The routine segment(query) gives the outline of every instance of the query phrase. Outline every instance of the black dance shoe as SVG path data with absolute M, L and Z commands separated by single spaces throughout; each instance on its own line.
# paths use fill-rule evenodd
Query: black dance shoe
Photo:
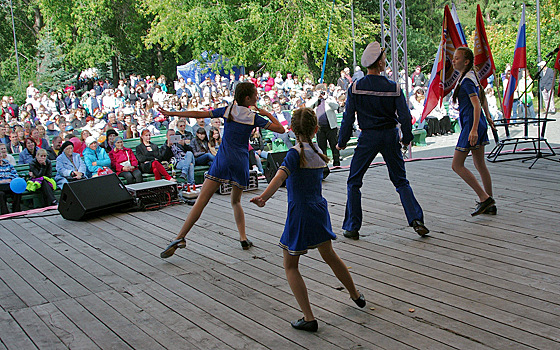
M 493 205 L 489 207 L 481 214 L 493 215 L 497 215 L 497 207 L 494 205 Z
M 363 308 L 366 306 L 366 301 L 364 296 L 361 292 L 360 295 L 357 299 L 352 299 L 356 304 L 358 307 Z
M 481 214 L 487 209 L 491 206 L 495 204 L 495 200 L 491 197 L 488 197 L 485 201 L 481 202 L 477 202 L 477 205 L 475 211 L 470 215 L 473 216 L 473 217 Z
M 247 250 L 254 245 L 253 244 L 248 238 L 247 240 L 241 241 L 240 242 L 243 249 L 243 250 Z
M 359 231 L 355 230 L 356 231 L 350 231 L 344 230 L 343 234 L 344 236 L 344 237 L 356 240 L 359 240 Z
M 181 249 L 186 247 L 186 242 L 184 238 L 180 239 L 178 239 L 171 242 L 167 247 L 160 255 L 161 258 L 166 258 L 170 257 L 174 254 L 175 250 L 179 248 Z
M 306 322 L 304 318 L 302 318 L 294 322 L 293 320 L 291 323 L 292 327 L 299 330 L 302 330 L 310 332 L 316 332 L 318 329 L 318 324 L 317 320 L 307 321 Z
M 412 226 L 415 232 L 422 237 L 423 237 L 429 233 L 429 229 L 425 226 L 423 222 L 417 219 L 416 219 L 412 221 Z

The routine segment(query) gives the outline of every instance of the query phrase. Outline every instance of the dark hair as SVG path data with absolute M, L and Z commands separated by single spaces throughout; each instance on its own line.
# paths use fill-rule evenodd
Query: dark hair
M 208 141 L 210 146 L 215 147 L 216 145 L 216 138 L 215 140 L 213 136 L 215 131 L 216 132 L 217 130 L 219 136 L 218 140 L 222 141 L 221 140 L 220 130 L 219 129 L 215 127 L 211 127 L 210 130 L 210 134 L 209 141 Z
M 474 61 L 474 56 L 473 52 L 470 48 L 466 47 L 460 47 L 455 51 L 462 51 L 465 59 L 469 61 L 465 69 L 462 73 L 455 88 L 452 98 L 453 102 L 457 103 L 458 96 L 461 82 L 464 77 L 469 71 L 473 70 L 476 80 L 479 86 L 479 90 L 478 95 L 480 99 L 481 107 L 486 102 L 486 98 L 484 90 L 480 88 L 480 82 L 478 78 L 477 73 L 475 69 L 473 69 Z
M 208 136 L 205 129 L 203 128 L 198 128 L 196 132 L 196 134 L 202 134 L 205 136 L 203 140 L 201 140 L 197 137 L 194 138 L 198 146 L 206 152 L 204 153 L 208 153 L 210 151 L 207 149 L 207 145 L 209 141 Z M 206 145 L 202 142 L 206 141 Z
M 36 141 L 32 138 L 31 137 L 27 137 L 24 142 L 25 149 L 27 149 L 27 142 L 30 141 L 34 144 L 35 147 L 34 148 L 33 153 L 31 153 L 35 158 L 36 153 L 37 145 Z
M 300 166 L 305 166 L 307 162 L 304 155 L 302 142 L 306 142 L 310 144 L 311 148 L 327 163 L 330 159 L 322 153 L 320 153 L 312 142 L 312 138 L 318 123 L 316 115 L 313 109 L 304 107 L 296 110 L 293 113 L 291 121 L 292 130 L 296 134 L 296 138 L 301 147 L 300 158 Z
M 257 91 L 255 85 L 251 82 L 240 82 L 236 87 L 234 97 L 235 102 L 240 106 L 245 106 L 245 101 L 246 97 L 250 97 L 254 95 Z M 233 121 L 233 118 L 231 114 L 231 108 L 227 118 L 227 122 Z

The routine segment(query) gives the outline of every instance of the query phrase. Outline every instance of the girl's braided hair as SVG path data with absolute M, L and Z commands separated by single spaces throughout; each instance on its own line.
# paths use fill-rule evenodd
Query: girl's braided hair
M 305 166 L 307 163 L 303 150 L 303 142 L 308 142 L 314 152 L 320 156 L 325 162 L 330 161 L 328 157 L 322 153 L 320 153 L 312 142 L 312 137 L 318 124 L 318 121 L 315 112 L 309 108 L 301 108 L 294 111 L 292 116 L 291 123 L 292 130 L 296 134 L 296 138 L 301 148 L 300 157 L 300 166 Z
M 250 82 L 240 82 L 236 87 L 234 95 L 235 102 L 240 106 L 244 106 L 245 100 L 246 97 L 250 97 L 254 95 L 257 91 L 255 85 Z M 227 122 L 233 121 L 233 118 L 231 114 L 231 108 L 227 118 Z
M 473 70 L 475 76 L 477 81 L 478 85 L 481 86 L 478 77 L 477 73 L 475 69 L 473 69 L 474 60 L 474 56 L 473 52 L 470 48 L 466 47 L 459 47 L 456 51 L 462 51 L 465 59 L 470 61 L 469 63 L 459 79 L 458 82 L 461 82 L 464 76 L 471 70 Z M 478 94 L 481 102 L 481 106 L 485 104 L 486 98 L 484 90 L 485 89 L 479 88 L 479 92 Z M 460 84 L 458 84 L 455 88 L 452 98 L 454 103 L 458 102 L 457 101 L 459 92 Z

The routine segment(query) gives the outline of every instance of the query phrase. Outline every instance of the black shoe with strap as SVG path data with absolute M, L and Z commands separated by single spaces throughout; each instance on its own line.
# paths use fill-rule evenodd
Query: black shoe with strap
M 358 307 L 363 308 L 366 306 L 366 301 L 364 296 L 361 292 L 360 295 L 357 299 L 352 299 L 356 304 Z
M 318 329 L 318 324 L 317 320 L 307 321 L 306 322 L 304 318 L 301 318 L 301 319 L 294 321 L 291 322 L 292 327 L 299 330 L 302 330 L 310 332 L 316 332 Z
M 497 209 L 496 205 L 493 205 L 489 207 L 481 214 L 493 215 L 497 215 Z
M 476 216 L 481 214 L 490 207 L 495 204 L 495 200 L 491 197 L 488 197 L 485 201 L 481 202 L 477 202 L 477 205 L 475 210 L 472 214 L 471 212 L 471 216 Z
M 166 258 L 171 257 L 174 253 L 177 248 L 181 249 L 186 247 L 186 242 L 184 238 L 180 239 L 178 239 L 171 242 L 167 247 L 160 255 L 161 258 Z

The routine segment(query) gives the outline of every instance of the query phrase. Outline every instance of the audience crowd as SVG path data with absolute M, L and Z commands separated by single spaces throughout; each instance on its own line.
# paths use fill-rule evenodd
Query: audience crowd
M 180 169 L 185 182 L 194 184 L 194 166 L 211 164 L 220 146 L 223 129 L 222 120 L 218 118 L 189 120 L 185 118 L 169 118 L 158 112 L 159 108 L 174 111 L 197 110 L 211 110 L 232 103 L 236 84 L 249 80 L 256 86 L 259 94 L 258 105 L 270 111 L 285 127 L 287 132 L 283 134 L 271 133 L 267 136 L 270 141 L 292 146 L 295 137 L 291 129 L 291 111 L 304 106 L 315 108 L 319 121 L 320 131 L 317 135 L 318 146 L 326 153 L 328 142 L 333 154 L 333 165 L 340 165 L 340 159 L 335 147 L 338 130 L 335 115 L 344 111 L 347 90 L 352 82 L 365 75 L 358 66 L 352 77 L 349 68 L 342 70 L 336 84 L 314 84 L 309 76 L 302 78 L 288 73 L 285 77 L 281 72 L 257 74 L 251 70 L 247 75 L 237 75 L 207 77 L 199 84 L 180 76 L 171 90 L 165 77 L 131 75 L 114 86 L 108 80 L 96 79 L 95 73 L 82 74 L 76 86 L 68 86 L 62 91 L 39 92 L 32 81 L 28 83 L 25 103 L 17 104 L 12 96 L 2 96 L 0 114 L 0 184 L 7 184 L 17 175 L 15 164 L 30 164 L 27 191 L 40 191 L 45 205 L 57 204 L 51 190 L 64 186 L 66 182 L 115 172 L 129 183 L 142 182 L 142 173 L 153 173 L 156 178 L 172 179 L 167 170 Z M 458 115 L 457 106 L 437 107 L 424 122 L 421 118 L 429 79 L 418 66 L 409 78 L 407 91 L 403 71 L 396 77 L 409 98 L 409 104 L 416 128 L 427 128 L 429 118 L 440 120 L 447 118 L 456 119 Z M 259 173 L 263 173 L 262 160 L 267 158 L 267 151 L 261 130 L 255 129 L 249 144 L 251 167 Z M 486 89 L 493 119 L 501 117 L 493 92 L 493 84 Z M 159 147 L 150 141 L 150 137 L 164 133 L 168 141 Z M 124 139 L 139 138 L 138 145 L 134 151 L 124 146 Z M 519 104 L 529 106 L 529 98 L 524 97 L 525 91 L 517 93 Z M 4 204 L 6 196 L 15 196 L 6 185 L 0 187 Z M 49 170 L 51 162 L 56 160 L 57 174 L 53 177 Z M 392 70 L 388 69 L 385 75 L 394 80 Z M 14 210 L 19 209 L 19 200 L 14 200 Z M 507 70 L 501 77 L 507 83 Z M 3 204 L 2 213 L 8 212 Z

